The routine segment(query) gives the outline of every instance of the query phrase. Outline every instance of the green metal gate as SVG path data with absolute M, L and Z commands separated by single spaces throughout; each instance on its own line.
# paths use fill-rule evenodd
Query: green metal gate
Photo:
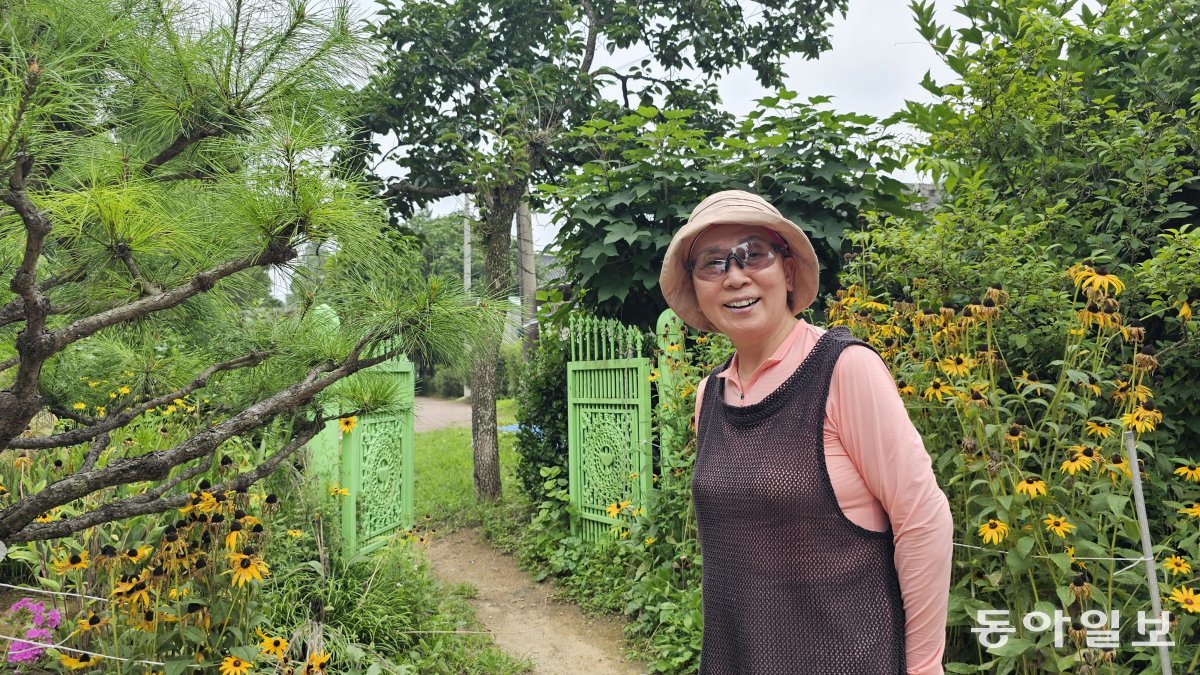
M 309 472 L 316 477 L 323 495 L 335 484 L 348 490 L 349 495 L 342 497 L 342 533 L 347 552 L 368 552 L 384 544 L 388 535 L 399 529 L 410 529 L 413 525 L 413 446 L 414 365 L 402 356 L 373 367 L 369 372 L 396 378 L 403 413 L 399 415 L 366 415 L 359 419 L 351 431 L 342 434 L 337 422 L 331 422 L 309 445 Z
M 612 320 L 573 316 L 569 324 L 572 360 L 568 365 L 568 408 L 569 492 L 573 509 L 572 532 L 585 540 L 597 540 L 645 506 L 652 487 L 653 458 L 651 428 L 650 360 L 641 356 L 643 338 L 639 331 Z M 609 514 L 614 504 L 620 510 L 615 518 Z

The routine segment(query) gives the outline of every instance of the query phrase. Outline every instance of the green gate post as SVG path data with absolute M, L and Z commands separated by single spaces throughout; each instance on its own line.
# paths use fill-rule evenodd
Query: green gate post
M 323 497 L 335 482 L 350 493 L 341 500 L 341 528 L 345 549 L 349 555 L 373 550 L 386 543 L 386 536 L 395 530 L 411 528 L 413 524 L 413 414 L 415 375 L 413 364 L 403 355 L 372 367 L 369 372 L 397 379 L 401 410 L 401 415 L 364 415 L 350 432 L 342 434 L 337 421 L 331 422 L 307 444 L 307 471 L 314 479 Z M 340 327 L 340 321 L 333 309 L 325 305 L 314 307 L 311 318 L 335 333 Z
M 637 329 L 626 327 L 611 319 L 571 316 L 570 323 L 572 361 L 568 365 L 568 433 L 569 455 L 568 489 L 572 506 L 572 533 L 590 542 L 599 539 L 624 520 L 608 516 L 605 509 L 611 504 L 629 500 L 632 509 L 644 508 L 652 487 L 653 464 L 650 404 L 650 360 L 641 356 L 643 337 Z
M 385 544 L 388 536 L 398 529 L 410 529 L 413 525 L 413 445 L 414 366 L 406 357 L 400 356 L 371 368 L 374 373 L 386 373 L 398 379 L 403 411 L 400 415 L 364 415 L 350 433 L 343 434 L 341 446 L 341 465 L 342 485 L 350 490 L 342 505 L 343 535 L 348 551 L 367 553 Z
M 658 377 L 656 381 L 660 407 L 663 400 L 663 392 L 669 392 L 673 397 L 681 380 L 676 369 L 670 367 L 670 361 L 683 358 L 684 350 L 684 323 L 670 308 L 663 311 L 657 321 L 656 336 L 660 353 L 658 361 Z M 658 429 L 659 440 L 661 472 L 665 473 L 675 465 L 675 441 L 673 429 L 660 425 Z

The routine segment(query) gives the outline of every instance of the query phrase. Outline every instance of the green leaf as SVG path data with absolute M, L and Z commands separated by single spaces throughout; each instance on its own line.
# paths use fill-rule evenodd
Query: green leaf
M 1036 645 L 1031 641 L 1024 638 L 1018 638 L 1010 637 L 1005 644 L 997 647 L 987 649 L 986 651 L 997 656 L 1006 657 L 1010 658 L 1019 656 L 1033 649 Z
M 176 658 L 164 661 L 164 669 L 165 675 L 180 675 L 196 664 L 195 660 L 191 658 Z

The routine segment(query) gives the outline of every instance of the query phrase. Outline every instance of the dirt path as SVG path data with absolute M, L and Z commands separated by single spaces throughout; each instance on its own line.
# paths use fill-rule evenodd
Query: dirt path
M 433 540 L 426 552 L 436 574 L 449 583 L 468 582 L 478 589 L 478 597 L 470 601 L 479 619 L 492 634 L 498 646 L 512 655 L 532 659 L 535 675 L 597 674 L 634 675 L 648 671 L 646 665 L 626 660 L 621 652 L 621 626 L 615 619 L 588 618 L 574 605 L 553 601 L 550 584 L 536 584 L 511 558 L 486 545 L 478 528 L 453 532 Z
M 469 403 L 456 401 L 423 397 L 416 397 L 414 404 L 414 432 L 418 433 L 446 428 L 461 427 L 469 427 L 471 423 L 471 407 Z

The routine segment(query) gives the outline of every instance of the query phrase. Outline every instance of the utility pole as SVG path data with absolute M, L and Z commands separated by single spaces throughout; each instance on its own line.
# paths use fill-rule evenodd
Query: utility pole
M 524 197 L 518 207 L 517 214 L 519 261 L 519 290 L 521 298 L 521 327 L 520 334 L 523 338 L 522 349 L 524 360 L 528 362 L 535 348 L 537 332 L 536 313 L 536 293 L 537 289 L 536 270 L 536 258 L 533 239 L 531 214 L 528 197 Z
M 472 267 L 471 262 L 472 256 L 471 245 L 472 233 L 470 213 L 470 195 L 464 195 L 463 210 L 463 278 L 464 290 L 469 293 L 471 288 L 471 273 Z M 463 396 L 469 398 L 472 393 L 468 377 L 463 383 Z
M 472 274 L 471 261 L 472 254 L 471 247 L 471 238 L 470 199 L 469 195 L 464 195 L 463 220 L 463 279 L 464 289 L 469 292 L 471 287 L 471 272 Z

